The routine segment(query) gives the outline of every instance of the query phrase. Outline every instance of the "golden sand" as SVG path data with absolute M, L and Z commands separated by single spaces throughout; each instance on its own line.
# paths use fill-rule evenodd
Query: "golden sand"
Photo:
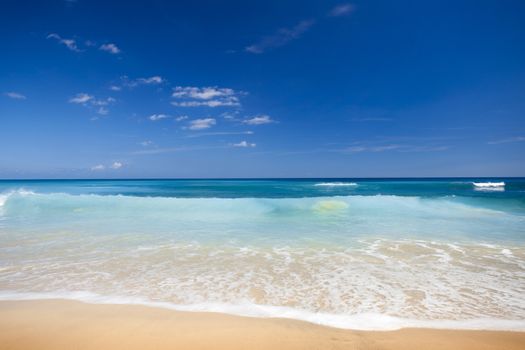
M 299 349 L 384 349 L 421 350 L 466 349 L 479 350 L 496 349 L 500 350 L 525 349 L 525 332 L 470 331 L 418 329 L 407 329 L 396 331 L 378 332 L 351 331 L 320 326 L 294 320 L 239 317 L 214 313 L 189 313 L 132 305 L 98 305 L 62 300 L 45 300 L 41 301 L 0 301 L 0 349 L 78 350 L 89 349 L 142 349 L 265 349 L 276 350 Z

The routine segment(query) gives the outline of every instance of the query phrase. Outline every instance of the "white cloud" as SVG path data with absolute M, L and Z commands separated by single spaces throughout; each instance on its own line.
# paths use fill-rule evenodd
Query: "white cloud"
M 232 106 L 239 106 L 240 104 L 238 100 L 238 98 L 234 97 L 220 100 L 198 101 L 195 101 L 171 102 L 172 105 L 180 107 L 194 107 L 205 106 L 209 107 Z
M 86 93 L 77 93 L 74 98 L 69 99 L 70 104 L 71 103 L 80 104 L 84 104 L 93 99 L 93 96 L 90 95 Z
M 216 120 L 213 118 L 205 118 L 201 119 L 196 119 L 189 122 L 189 127 L 187 127 L 191 130 L 198 130 L 207 129 L 211 127 L 216 124 Z
M 23 100 L 27 99 L 26 98 L 26 96 L 20 93 L 14 92 L 8 92 L 4 93 L 4 95 L 12 99 Z
M 252 135 L 255 133 L 252 131 L 230 132 L 226 131 L 224 132 L 210 132 L 198 133 L 187 135 L 188 138 L 202 137 L 205 136 L 215 136 L 234 135 Z
M 151 85 L 160 84 L 164 82 L 164 80 L 162 77 L 158 76 L 151 76 L 153 77 L 143 78 L 139 78 L 138 77 L 137 82 L 142 84 Z
M 487 143 L 493 145 L 497 144 L 512 143 L 519 142 L 523 142 L 525 141 L 525 137 L 523 136 L 516 136 L 518 137 L 513 137 L 499 140 L 491 141 L 490 141 Z
M 245 148 L 256 147 L 256 144 L 254 143 L 249 143 L 246 141 L 241 141 L 241 142 L 234 144 L 233 143 L 233 147 L 238 147 Z
M 178 122 L 185 120 L 189 118 L 187 115 L 182 115 L 177 117 L 174 119 Z
M 143 141 L 139 143 L 141 146 L 146 147 L 153 145 L 153 142 L 149 140 L 144 140 L 146 141 Z
M 109 97 L 105 99 L 93 99 L 91 100 L 91 104 L 95 106 L 106 106 L 116 101 L 114 98 L 110 97 Z
M 148 119 L 152 121 L 158 121 L 160 120 L 169 118 L 171 116 L 164 114 L 154 114 L 148 117 Z
M 120 78 L 122 82 L 122 86 L 129 88 L 133 88 L 138 86 L 141 85 L 158 85 L 166 82 L 166 80 L 160 76 L 158 76 L 144 77 L 135 79 L 131 79 L 130 80 L 128 76 L 123 76 Z M 117 88 L 121 88 L 121 86 L 112 85 Z
M 404 146 L 393 144 L 391 145 L 369 146 L 360 146 L 362 145 L 347 147 L 349 148 L 344 149 L 343 152 L 347 153 L 351 153 L 372 152 L 381 152 L 399 149 L 403 147 Z
M 339 150 L 344 153 L 357 153 L 368 152 L 375 153 L 391 151 L 401 152 L 405 153 L 414 152 L 436 152 L 445 151 L 451 148 L 449 146 L 437 145 L 409 145 L 397 144 L 375 145 L 359 145 L 359 144 Z
M 116 161 L 117 162 L 113 162 L 111 165 L 111 168 L 114 169 L 119 169 L 123 167 L 123 163 Z
M 300 38 L 302 34 L 306 32 L 316 22 L 313 20 L 303 20 L 293 27 L 291 28 L 283 28 L 279 30 L 273 35 L 264 37 L 260 41 L 246 47 L 245 46 L 245 51 L 250 53 L 259 54 L 263 53 L 267 50 L 283 46 L 293 40 Z
M 261 125 L 265 124 L 274 123 L 275 121 L 271 119 L 271 117 L 267 115 L 259 115 L 243 121 L 242 123 L 250 125 Z
M 176 86 L 172 95 L 172 96 L 176 98 L 184 98 L 201 99 L 206 100 L 214 98 L 227 96 L 231 96 L 235 94 L 234 90 L 229 88 L 208 87 L 201 87 L 203 88 L 195 87 L 188 87 Z
M 97 99 L 93 96 L 86 93 L 78 93 L 73 97 L 69 99 L 69 103 L 80 104 L 88 108 L 96 108 L 96 113 L 101 115 L 105 115 L 109 114 L 109 110 L 108 110 L 107 106 L 117 101 L 111 97 L 104 99 Z
M 121 52 L 121 51 L 115 44 L 111 43 L 107 43 L 100 46 L 99 49 L 100 50 L 108 52 L 112 54 L 117 54 Z
M 122 87 L 114 85 L 111 85 L 109 89 L 113 91 L 121 91 L 122 89 Z
M 78 47 L 75 40 L 71 39 L 65 39 L 61 37 L 57 34 L 56 33 L 52 33 L 47 36 L 47 39 L 54 39 L 58 41 L 59 43 L 64 45 L 69 49 L 72 51 L 79 52 L 81 51 Z
M 99 107 L 99 109 L 97 111 L 98 114 L 102 115 L 106 115 L 110 112 L 109 111 L 107 108 L 103 107 Z
M 105 166 L 101 164 L 97 164 L 99 165 L 96 165 L 92 167 L 91 168 L 92 171 L 100 171 L 105 169 Z
M 336 6 L 329 12 L 329 16 L 336 17 L 344 16 L 349 14 L 354 11 L 355 7 L 355 6 L 349 3 L 344 3 L 346 4 L 341 4 Z
M 195 107 L 204 106 L 208 107 L 231 106 L 239 106 L 240 104 L 238 96 L 244 93 L 238 92 L 230 88 L 220 88 L 216 86 L 208 87 L 176 86 L 171 96 L 178 101 L 171 101 L 172 105 L 182 107 Z

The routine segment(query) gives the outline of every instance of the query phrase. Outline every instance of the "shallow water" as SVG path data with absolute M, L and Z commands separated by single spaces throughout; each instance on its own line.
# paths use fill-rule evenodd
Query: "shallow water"
M 366 180 L 362 179 L 320 179 L 316 180 L 206 180 L 0 181 L 0 298 L 11 299 L 58 296 L 98 302 L 134 302 L 186 310 L 217 311 L 256 316 L 275 316 L 297 318 L 338 327 L 368 329 L 388 329 L 409 326 L 497 329 L 525 329 L 525 179 Z M 504 186 L 476 186 L 472 183 L 503 182 Z

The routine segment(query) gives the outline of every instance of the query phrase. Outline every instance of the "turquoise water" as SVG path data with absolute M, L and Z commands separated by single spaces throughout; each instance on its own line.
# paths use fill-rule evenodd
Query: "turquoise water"
M 290 317 L 344 328 L 391 329 L 408 326 L 498 329 L 525 329 L 525 179 L 455 179 L 309 179 L 255 180 L 68 180 L 0 181 L 0 297 L 7 299 L 61 297 L 97 302 L 133 302 L 185 310 L 218 311 L 244 315 Z

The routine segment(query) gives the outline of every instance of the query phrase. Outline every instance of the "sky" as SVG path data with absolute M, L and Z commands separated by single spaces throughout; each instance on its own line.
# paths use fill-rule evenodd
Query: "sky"
M 525 1 L 519 1 L 299 1 L 183 1 L 9 0 L 0 2 L 0 178 L 171 178 L 294 177 L 430 177 L 453 176 L 525 176 Z

